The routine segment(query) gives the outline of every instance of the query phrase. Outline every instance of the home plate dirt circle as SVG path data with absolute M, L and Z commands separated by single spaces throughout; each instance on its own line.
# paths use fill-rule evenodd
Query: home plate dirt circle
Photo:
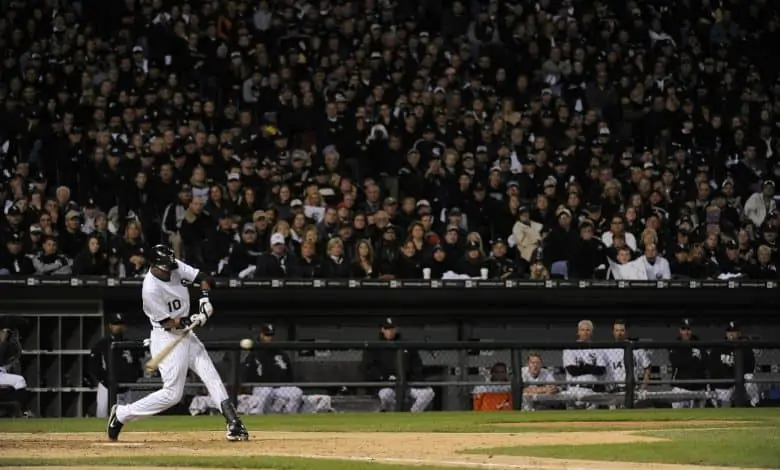
M 506 446 L 525 446 L 567 444 L 571 445 L 661 442 L 665 439 L 638 435 L 628 430 L 601 431 L 547 432 L 540 427 L 539 432 L 475 433 L 316 432 L 253 432 L 249 442 L 226 443 L 222 432 L 171 432 L 159 433 L 125 432 L 118 443 L 106 443 L 104 433 L 64 433 L 46 434 L 0 433 L 0 455 L 6 458 L 59 459 L 101 457 L 138 457 L 184 455 L 191 457 L 204 456 L 278 456 L 341 459 L 367 462 L 516 470 L 724 470 L 718 467 L 612 462 L 601 462 L 495 455 L 464 454 L 463 451 Z M 109 470 L 81 466 L 67 468 L 71 470 Z M 154 467 L 131 467 L 135 470 L 162 470 Z M 599 423 L 598 428 L 605 429 L 604 423 Z M 713 427 L 713 421 L 705 424 Z

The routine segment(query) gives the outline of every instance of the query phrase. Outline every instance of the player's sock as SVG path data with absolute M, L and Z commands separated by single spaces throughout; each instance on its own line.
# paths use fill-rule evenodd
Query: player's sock
M 239 420 L 238 415 L 233 405 L 229 399 L 227 399 L 220 403 L 220 406 L 222 414 L 225 418 L 227 423 L 231 423 Z

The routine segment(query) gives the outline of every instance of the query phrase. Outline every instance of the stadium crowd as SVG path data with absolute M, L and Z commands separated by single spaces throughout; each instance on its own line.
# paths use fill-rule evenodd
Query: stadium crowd
M 7 1 L 0 19 L 0 133 L 2 209 L 0 273 L 8 275 L 92 275 L 137 276 L 146 270 L 145 249 L 159 242 L 170 244 L 183 260 L 217 275 L 247 278 L 410 278 L 456 276 L 545 279 L 550 277 L 635 279 L 728 278 L 778 279 L 778 185 L 780 181 L 780 65 L 773 51 L 780 39 L 778 4 L 764 0 L 746 2 L 518 0 L 496 1 L 318 0 L 199 1 L 125 0 L 117 4 L 95 0 Z

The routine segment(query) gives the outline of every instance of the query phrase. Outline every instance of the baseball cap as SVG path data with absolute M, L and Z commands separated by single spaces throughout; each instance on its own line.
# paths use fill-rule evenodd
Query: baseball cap
M 269 324 L 264 324 L 261 328 L 261 334 L 265 335 L 266 336 L 274 336 L 275 334 L 275 328 L 273 324 L 267 323 Z
M 290 206 L 291 208 L 304 206 L 301 200 L 299 199 L 295 199 L 290 202 Z
M 275 233 L 271 236 L 270 243 L 272 247 L 279 244 L 285 245 L 285 238 L 283 234 L 279 233 Z
M 67 219 L 66 220 L 80 217 L 80 213 L 78 211 L 72 210 L 67 212 L 65 218 Z
M 264 220 L 266 217 L 266 216 L 265 212 L 261 210 L 258 210 L 254 212 L 252 217 L 253 221 L 262 220 L 260 219 Z
M 397 327 L 397 325 L 391 317 L 386 317 L 380 326 L 384 329 L 392 329 Z
M 256 229 L 252 223 L 248 223 L 244 224 L 242 232 L 246 233 L 247 232 L 251 232 L 255 233 L 257 232 Z
M 738 247 L 738 243 L 734 240 L 729 240 L 725 245 L 727 249 L 737 249 Z
M 740 331 L 740 329 L 738 323 L 734 321 L 731 321 L 727 326 L 726 331 L 729 332 L 736 332 Z
M 468 251 L 479 250 L 480 250 L 480 245 L 478 242 L 474 241 L 468 243 L 467 248 Z
M 108 322 L 109 324 L 114 325 L 125 324 L 125 322 L 122 314 L 117 313 L 110 316 Z
M 687 330 L 691 329 L 692 326 L 690 320 L 688 319 L 683 319 L 679 327 L 679 329 L 683 329 Z
M 240 181 L 241 177 L 239 173 L 231 172 L 233 173 L 229 173 L 227 177 L 227 181 Z
M 8 216 L 12 216 L 21 215 L 22 212 L 21 211 L 19 207 L 15 205 L 13 205 L 8 209 L 7 214 Z

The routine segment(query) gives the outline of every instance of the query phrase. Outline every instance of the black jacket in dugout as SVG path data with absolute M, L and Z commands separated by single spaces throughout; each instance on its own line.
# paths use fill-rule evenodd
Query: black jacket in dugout
M 694 380 L 698 380 L 707 378 L 707 352 L 696 347 L 695 343 L 699 339 L 694 335 L 690 340 L 694 345 L 691 347 L 682 347 L 671 349 L 669 355 L 670 362 L 673 369 L 673 379 L 677 381 Z M 689 390 L 703 390 L 705 387 L 705 383 L 689 384 L 682 383 L 672 385 Z M 681 345 L 688 343 L 681 341 Z
M 736 353 L 734 348 L 739 345 L 739 340 L 735 342 L 735 347 L 727 347 L 714 348 L 708 352 L 708 356 L 707 367 L 709 378 L 716 379 L 735 379 Z M 753 350 L 746 346 L 742 352 L 742 368 L 743 374 L 753 373 L 755 369 L 755 358 Z M 713 388 L 720 389 L 730 388 L 729 384 L 712 384 Z
M 397 350 L 391 349 L 375 349 L 373 350 L 367 350 L 364 354 L 364 363 L 366 379 L 370 381 L 385 381 L 390 380 L 390 376 L 394 376 L 399 379 L 403 377 L 408 381 L 420 381 L 424 379 L 422 360 L 418 351 L 411 349 L 404 349 L 403 354 L 402 373 L 399 373 L 396 363 Z M 388 340 L 380 335 L 382 341 L 401 341 L 401 334 L 397 334 L 394 340 Z
M 108 388 L 110 375 L 109 366 L 109 354 L 111 354 L 111 345 L 113 342 L 124 341 L 124 337 L 108 335 L 102 338 L 95 344 L 91 350 L 89 358 L 89 376 L 95 386 L 99 383 Z M 135 382 L 143 375 L 142 362 L 143 356 L 138 350 L 124 349 L 118 352 L 117 359 L 114 363 L 116 370 L 116 375 L 118 383 L 124 383 Z M 119 391 L 123 392 L 128 389 L 120 387 Z
M 288 383 L 293 381 L 293 376 L 292 365 L 288 355 L 284 351 L 277 349 L 264 349 L 251 352 L 244 361 L 243 382 L 271 383 Z

